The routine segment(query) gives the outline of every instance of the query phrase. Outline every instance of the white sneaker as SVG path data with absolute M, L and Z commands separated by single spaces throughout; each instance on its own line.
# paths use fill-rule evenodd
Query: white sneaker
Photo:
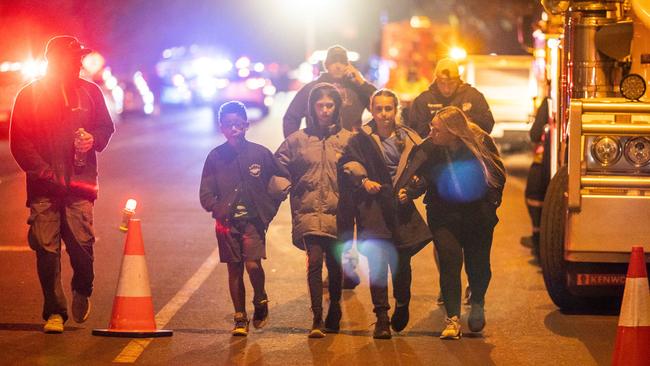
M 43 331 L 46 333 L 55 334 L 59 333 L 63 333 L 64 329 L 64 322 L 62 316 L 58 314 L 53 314 L 51 315 L 50 315 L 47 321 L 44 326 Z
M 454 316 L 451 318 L 445 318 L 446 325 L 445 329 L 441 332 L 440 339 L 449 339 L 456 340 L 460 339 L 462 335 L 461 331 L 461 327 L 458 316 Z

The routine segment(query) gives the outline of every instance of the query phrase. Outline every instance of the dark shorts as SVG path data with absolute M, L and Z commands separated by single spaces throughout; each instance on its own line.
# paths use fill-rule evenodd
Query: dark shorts
M 257 222 L 245 220 L 231 220 L 226 226 L 217 221 L 215 227 L 221 263 L 229 263 L 255 260 L 266 259 L 265 234 L 262 225 Z

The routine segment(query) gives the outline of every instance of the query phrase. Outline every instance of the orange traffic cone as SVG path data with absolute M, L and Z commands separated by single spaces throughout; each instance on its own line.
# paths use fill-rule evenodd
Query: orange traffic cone
M 125 243 L 123 260 L 113 305 L 111 321 L 108 329 L 94 329 L 91 334 L 102 336 L 145 338 L 170 336 L 174 333 L 170 330 L 157 330 L 154 318 L 154 313 L 148 274 L 144 253 L 144 246 L 142 238 L 140 219 L 130 219 L 128 226 L 128 231 Z
M 650 365 L 650 293 L 643 247 L 635 246 L 632 250 L 626 281 L 619 321 L 612 365 L 633 366 Z

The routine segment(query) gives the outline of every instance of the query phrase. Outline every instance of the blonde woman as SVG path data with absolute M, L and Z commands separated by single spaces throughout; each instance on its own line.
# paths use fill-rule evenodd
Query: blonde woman
M 457 107 L 445 107 L 434 116 L 430 125 L 431 131 L 412 157 L 409 172 L 412 178 L 410 184 L 399 192 L 400 200 L 412 199 L 426 191 L 427 221 L 432 234 L 440 262 L 440 285 L 447 313 L 446 326 L 439 337 L 445 339 L 460 339 L 461 271 L 464 259 L 471 291 L 471 309 L 468 319 L 469 330 L 479 332 L 485 327 L 484 298 L 491 278 L 490 255 L 494 228 L 498 221 L 496 210 L 500 204 L 505 180 L 505 169 L 492 138 L 478 126 L 470 121 L 465 113 Z

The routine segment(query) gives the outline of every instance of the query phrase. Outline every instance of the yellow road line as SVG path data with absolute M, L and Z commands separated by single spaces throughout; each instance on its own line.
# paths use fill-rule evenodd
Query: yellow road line
M 161 329 L 165 327 L 171 319 L 189 299 L 209 276 L 219 263 L 218 251 L 216 248 L 194 274 L 175 295 L 155 316 L 157 329 Z M 130 342 L 113 361 L 117 363 L 134 363 L 144 351 L 154 338 L 145 338 L 143 339 L 135 339 Z
M 0 253 L 1 251 L 18 252 L 24 252 L 31 251 L 31 249 L 30 247 L 25 245 L 9 246 L 2 245 L 1 247 L 0 245 Z

